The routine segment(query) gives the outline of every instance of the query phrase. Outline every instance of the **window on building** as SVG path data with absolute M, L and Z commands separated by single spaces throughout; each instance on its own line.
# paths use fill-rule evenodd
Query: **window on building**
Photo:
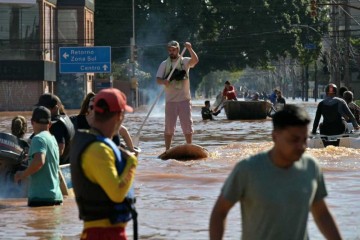
M 91 23 L 90 27 L 91 35 L 91 45 L 94 45 L 94 25 L 93 20 L 89 23 Z
M 91 39 L 90 30 L 90 22 L 88 19 L 86 22 L 86 43 L 90 43 L 90 37 Z
M 54 34 L 55 28 L 54 9 L 53 7 L 49 5 L 45 5 L 45 11 L 44 34 L 44 46 L 42 54 L 43 54 L 43 59 L 48 60 L 54 60 L 55 55 L 54 57 L 55 49 L 54 50 L 55 43 L 55 32 Z
M 78 37 L 78 29 L 77 14 L 77 10 L 69 9 L 58 9 L 58 34 L 59 44 L 79 44 Z
M 0 60 L 32 60 L 39 59 L 39 54 L 40 48 L 39 41 L 40 37 L 39 28 L 39 13 L 38 4 L 34 4 L 23 7 L 14 5 L 2 5 L 0 11 Z

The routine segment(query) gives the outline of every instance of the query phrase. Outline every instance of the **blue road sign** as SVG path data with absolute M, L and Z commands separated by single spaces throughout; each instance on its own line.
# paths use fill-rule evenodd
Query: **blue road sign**
M 97 46 L 95 47 L 60 47 L 59 52 L 59 68 L 60 73 L 111 73 L 111 46 Z

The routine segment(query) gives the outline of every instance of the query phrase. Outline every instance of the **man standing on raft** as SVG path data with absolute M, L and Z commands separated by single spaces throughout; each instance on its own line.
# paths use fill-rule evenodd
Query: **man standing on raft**
M 180 44 L 176 41 L 170 41 L 167 46 L 169 57 L 160 64 L 156 76 L 158 85 L 165 85 L 165 98 L 166 102 L 165 109 L 165 129 L 164 133 L 166 150 L 168 150 L 171 146 L 172 139 L 175 131 L 177 118 L 178 116 L 185 138 L 187 144 L 191 144 L 193 131 L 192 125 L 191 104 L 190 82 L 189 77 L 189 69 L 194 67 L 198 62 L 199 60 L 197 55 L 192 48 L 191 43 L 187 42 L 183 45 L 190 52 L 190 57 L 182 57 L 180 54 Z M 169 80 L 167 78 L 174 67 L 175 69 Z

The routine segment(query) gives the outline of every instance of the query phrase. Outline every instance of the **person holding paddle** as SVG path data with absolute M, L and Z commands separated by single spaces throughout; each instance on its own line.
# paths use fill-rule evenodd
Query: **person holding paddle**
M 191 43 L 185 42 L 184 46 L 190 54 L 190 57 L 183 57 L 180 53 L 180 44 L 176 41 L 170 41 L 167 45 L 167 49 L 169 57 L 160 64 L 156 76 L 157 83 L 160 85 L 164 85 L 165 89 L 165 132 L 164 130 L 165 146 L 166 150 L 170 149 L 173 136 L 175 131 L 177 118 L 179 117 L 182 130 L 187 144 L 191 144 L 192 142 L 193 126 L 192 128 L 191 101 L 190 85 L 189 72 L 190 68 L 195 67 L 199 60 L 197 55 L 193 49 Z
M 222 99 L 220 103 L 214 110 L 214 112 L 217 112 L 219 107 L 221 108 L 219 109 L 220 111 L 225 107 L 220 105 L 226 100 L 232 100 L 237 101 L 237 97 L 236 96 L 237 94 L 235 90 L 234 85 L 233 87 L 229 81 L 226 81 L 225 84 L 224 88 L 222 92 Z
M 270 150 L 251 156 L 238 162 L 224 184 L 211 214 L 210 223 L 210 240 L 218 240 L 223 238 L 226 220 L 229 211 L 239 201 L 241 205 L 242 229 L 242 239 L 279 239 L 283 240 L 294 239 L 308 239 L 307 223 L 310 211 L 319 229 L 326 239 L 341 240 L 341 235 L 325 201 L 327 194 L 323 173 L 317 160 L 310 155 L 304 154 L 307 146 L 308 132 L 308 125 L 311 120 L 305 109 L 295 105 L 285 105 L 284 109 L 275 113 L 272 120 L 273 124 L 272 137 L 274 144 Z
M 229 81 L 226 81 L 225 84 L 223 91 L 223 99 L 230 100 L 235 100 L 235 101 L 237 100 L 236 93 L 234 86 L 233 87 Z

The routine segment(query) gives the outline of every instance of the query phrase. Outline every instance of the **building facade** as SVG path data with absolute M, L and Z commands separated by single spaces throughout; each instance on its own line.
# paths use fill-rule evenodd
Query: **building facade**
M 14 111 L 31 110 L 41 94 L 48 92 L 57 94 L 62 100 L 66 108 L 78 108 L 83 98 L 92 88 L 93 74 L 59 74 L 58 55 L 60 46 L 93 46 L 94 42 L 94 0 L 0 0 L 0 111 Z

